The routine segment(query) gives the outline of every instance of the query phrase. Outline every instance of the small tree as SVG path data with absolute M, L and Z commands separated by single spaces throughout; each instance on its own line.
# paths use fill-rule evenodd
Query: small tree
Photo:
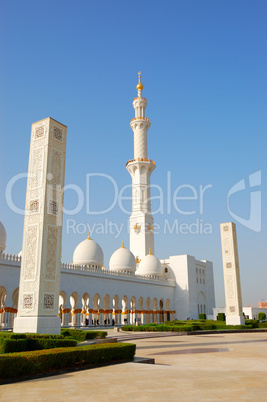
M 262 312 L 259 312 L 258 315 L 258 319 L 261 320 L 266 320 L 266 313 Z
M 206 314 L 200 313 L 199 315 L 199 319 L 203 319 L 206 320 Z
M 218 313 L 217 320 L 220 321 L 225 321 L 225 313 Z

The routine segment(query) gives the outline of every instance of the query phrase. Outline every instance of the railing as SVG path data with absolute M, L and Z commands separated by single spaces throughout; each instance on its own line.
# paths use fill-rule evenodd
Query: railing
M 127 161 L 126 166 L 130 163 L 138 161 L 150 162 L 156 166 L 156 162 L 155 162 L 149 158 L 138 158 L 134 159 L 128 160 L 128 163 Z
M 133 99 L 133 103 L 135 100 L 141 99 L 147 102 L 147 99 L 144 97 L 136 97 Z
M 20 262 L 21 260 L 21 256 L 13 254 L 4 253 L 0 253 L 0 260 L 11 261 L 16 262 Z
M 61 265 L 61 270 L 77 271 L 81 271 L 90 273 L 94 273 L 105 276 L 110 276 L 124 278 L 130 278 L 134 279 L 134 278 L 143 280 L 148 281 L 152 281 L 150 280 L 161 282 L 173 284 L 175 281 L 171 279 L 162 278 L 155 276 L 149 276 L 137 275 L 133 272 L 128 271 L 128 272 L 111 271 L 104 267 L 97 267 L 78 265 L 63 262 Z M 17 262 L 21 262 L 21 256 L 13 254 L 4 253 L 0 253 L 0 260 L 6 261 Z
M 144 120 L 149 122 L 150 123 L 151 123 L 149 119 L 145 117 L 133 117 L 135 118 L 131 119 L 131 122 L 137 120 Z
M 111 271 L 106 268 L 94 268 L 90 266 L 85 266 L 66 263 L 62 263 L 61 265 L 61 269 L 63 269 L 71 271 L 80 271 L 94 273 L 105 276 L 105 275 L 118 277 L 125 278 L 136 278 L 144 280 L 150 280 L 152 279 L 161 282 L 165 282 L 174 283 L 174 280 L 170 279 L 161 278 L 156 276 L 151 276 L 149 277 L 141 275 L 137 275 L 133 272 L 127 272 Z

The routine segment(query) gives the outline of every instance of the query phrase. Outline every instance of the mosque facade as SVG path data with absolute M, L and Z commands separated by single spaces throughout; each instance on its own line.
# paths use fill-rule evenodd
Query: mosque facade
M 147 132 L 150 126 L 150 121 L 145 115 L 147 99 L 142 96 L 143 87 L 140 73 L 137 88 L 137 96 L 133 101 L 135 116 L 130 123 L 134 136 L 134 158 L 128 161 L 126 167 L 132 178 L 132 213 L 130 217 L 130 251 L 123 245 L 111 255 L 108 268 L 104 267 L 104 254 L 102 248 L 90 236 L 80 243 L 73 252 L 73 263 L 61 263 L 59 303 L 58 315 L 60 316 L 62 326 L 69 326 L 114 324 L 119 325 L 140 323 L 161 322 L 177 319 L 198 318 L 200 312 L 212 317 L 215 304 L 213 266 L 210 261 L 198 260 L 189 255 L 176 255 L 160 260 L 155 256 L 154 241 L 154 220 L 151 212 L 150 191 L 150 177 L 156 166 L 155 162 L 148 157 L 147 146 Z M 21 255 L 17 255 L 6 253 L 7 236 L 5 227 L 0 221 L 0 323 L 2 327 L 12 328 L 18 307 L 21 260 Z

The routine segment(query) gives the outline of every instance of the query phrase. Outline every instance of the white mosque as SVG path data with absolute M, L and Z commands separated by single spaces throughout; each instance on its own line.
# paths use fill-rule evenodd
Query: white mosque
M 123 245 L 111 255 L 108 268 L 104 266 L 104 254 L 101 246 L 91 239 L 90 235 L 75 248 L 72 263 L 61 263 L 59 304 L 58 313 L 63 326 L 73 326 L 114 323 L 118 325 L 139 323 L 162 322 L 174 319 L 198 318 L 199 313 L 204 313 L 212 318 L 215 305 L 213 266 L 211 262 L 204 260 L 197 260 L 191 255 L 177 255 L 159 260 L 155 255 L 154 244 L 153 217 L 151 213 L 150 192 L 150 177 L 156 166 L 155 162 L 148 158 L 147 149 L 147 132 L 150 126 L 150 121 L 145 115 L 147 99 L 142 96 L 143 87 L 140 74 L 137 88 L 137 96 L 133 101 L 135 115 L 130 124 L 134 134 L 134 158 L 128 161 L 126 167 L 132 178 L 132 213 L 130 217 L 130 251 Z M 17 255 L 6 253 L 7 234 L 3 225 L 0 221 L 0 323 L 2 327 L 11 328 L 17 314 L 21 263 L 21 253 Z

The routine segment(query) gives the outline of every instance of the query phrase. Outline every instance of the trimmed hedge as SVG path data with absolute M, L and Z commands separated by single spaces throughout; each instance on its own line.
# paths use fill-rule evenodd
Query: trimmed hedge
M 199 319 L 207 320 L 206 319 L 206 314 L 202 313 L 199 314 Z
M 217 321 L 200 319 L 198 320 L 174 321 L 165 322 L 164 324 L 147 324 L 139 326 L 135 326 L 129 325 L 123 326 L 121 329 L 125 331 L 146 331 L 150 332 L 153 331 L 188 332 L 202 330 L 211 330 L 234 329 L 244 329 L 265 328 L 265 324 L 267 329 L 267 323 L 262 323 L 258 323 L 258 320 L 245 320 L 245 325 L 241 325 L 237 326 L 229 325 L 227 327 L 225 321 Z
M 225 313 L 218 313 L 217 320 L 220 321 L 225 321 Z
M 107 332 L 105 331 L 89 331 L 74 329 L 62 329 L 61 331 L 61 335 L 63 335 L 63 337 L 68 337 L 76 339 L 78 342 L 82 342 L 89 339 L 101 338 L 102 339 L 106 338 L 107 334 Z
M 122 361 L 129 361 L 133 359 L 135 353 L 136 345 L 125 343 L 118 343 L 116 344 L 108 344 L 94 345 L 71 348 L 62 348 L 30 352 L 26 352 L 10 354 L 5 354 L 0 356 L 0 379 L 34 375 L 40 373 L 46 373 L 57 370 L 77 367 Z
M 57 339 L 37 338 L 28 338 L 27 341 L 28 341 L 27 346 L 27 350 L 30 351 L 46 349 L 58 348 L 73 347 L 77 345 L 77 340 L 73 339 Z
M 259 324 L 258 320 L 251 319 L 247 319 L 246 321 L 245 319 L 245 323 L 246 327 L 251 326 L 251 328 L 256 328 L 260 327 L 257 325 Z
M 18 352 L 27 351 L 28 340 L 26 339 L 12 339 L 9 337 L 4 338 L 4 336 L 0 341 L 0 354 L 7 353 L 13 353 Z
M 145 325 L 136 326 L 132 325 L 126 325 L 120 328 L 124 331 L 130 331 L 137 332 L 141 331 L 154 332 L 187 332 L 200 329 L 198 325 L 183 325 L 179 326 L 175 325 L 168 325 L 164 324 L 152 325 L 149 324 Z
M 33 337 L 28 336 L 23 339 L 10 337 L 0 337 L 0 354 L 7 353 L 13 353 L 18 352 L 39 350 L 63 347 L 73 347 L 77 345 L 77 341 L 73 339 L 52 339 L 45 337 L 37 337 L 31 338 Z

